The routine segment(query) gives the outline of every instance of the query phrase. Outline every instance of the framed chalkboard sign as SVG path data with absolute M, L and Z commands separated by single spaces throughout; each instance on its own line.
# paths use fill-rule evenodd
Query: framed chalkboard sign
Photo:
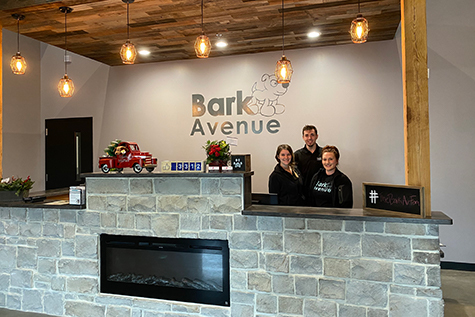
M 381 210 L 408 213 L 418 215 L 425 217 L 424 210 L 424 188 L 416 186 L 395 185 L 387 184 L 367 183 L 363 183 L 363 209 L 370 210 Z

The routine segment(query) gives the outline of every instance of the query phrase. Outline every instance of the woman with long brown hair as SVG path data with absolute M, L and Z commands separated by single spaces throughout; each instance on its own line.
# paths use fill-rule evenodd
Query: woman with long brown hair
M 299 171 L 294 163 L 294 158 L 292 148 L 287 144 L 282 144 L 277 147 L 277 149 L 275 157 L 278 163 L 269 177 L 269 193 L 276 193 L 278 196 L 278 203 L 281 205 L 285 205 L 302 206 L 304 201 L 302 193 L 303 189 L 303 182 Z

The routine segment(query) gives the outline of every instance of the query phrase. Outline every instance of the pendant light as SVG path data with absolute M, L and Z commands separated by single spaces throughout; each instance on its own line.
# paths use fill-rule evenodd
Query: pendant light
M 210 53 L 211 48 L 211 44 L 209 38 L 205 35 L 203 27 L 203 0 L 201 0 L 201 25 L 202 33 L 195 41 L 194 47 L 196 55 L 199 58 L 208 58 Z
M 74 85 L 71 79 L 68 77 L 67 72 L 67 59 L 68 61 L 67 54 L 67 14 L 72 12 L 73 9 L 69 7 L 60 7 L 59 9 L 61 12 L 65 14 L 65 51 L 64 58 L 65 70 L 65 74 L 58 84 L 58 90 L 61 97 L 70 97 L 73 95 L 74 91 Z
M 123 0 L 121 1 L 127 4 L 127 39 L 126 43 L 122 45 L 120 52 L 121 59 L 124 64 L 134 64 L 137 54 L 136 48 L 135 48 L 134 44 L 130 42 L 129 29 L 129 4 L 134 2 L 136 0 Z
M 22 57 L 20 52 L 19 45 L 19 34 L 20 36 L 19 27 L 19 22 L 25 18 L 25 16 L 20 14 L 12 14 L 12 17 L 17 20 L 17 53 L 12 57 L 10 65 L 13 74 L 17 74 L 20 75 L 25 74 L 25 73 L 27 66 L 26 62 L 24 57 Z
M 365 43 L 367 40 L 369 31 L 368 22 L 363 16 L 360 12 L 360 0 L 358 0 L 358 14 L 356 18 L 351 22 L 350 32 L 353 43 Z
M 284 0 L 282 0 L 282 48 L 283 54 L 281 60 L 279 60 L 276 64 L 275 72 L 274 73 L 278 83 L 282 84 L 283 83 L 290 83 L 291 77 L 293 73 L 291 62 L 286 58 L 284 48 Z

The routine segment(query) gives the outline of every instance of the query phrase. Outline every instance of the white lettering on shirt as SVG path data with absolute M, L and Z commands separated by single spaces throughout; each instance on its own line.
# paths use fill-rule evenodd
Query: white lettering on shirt
M 331 182 L 325 182 L 317 181 L 316 186 L 315 184 L 314 190 L 320 192 L 331 193 L 332 189 L 331 186 Z

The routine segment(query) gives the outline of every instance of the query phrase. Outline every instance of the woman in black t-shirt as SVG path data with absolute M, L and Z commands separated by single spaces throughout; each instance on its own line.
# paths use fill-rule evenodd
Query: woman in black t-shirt
M 338 149 L 334 146 L 327 146 L 322 149 L 322 160 L 323 168 L 318 171 L 311 179 L 309 191 L 309 197 L 311 200 L 311 205 L 317 207 L 327 207 L 352 208 L 353 204 L 352 189 L 352 184 L 350 180 L 346 175 L 339 171 L 337 167 L 340 155 Z
M 282 144 L 278 146 L 275 157 L 278 163 L 269 177 L 269 193 L 276 193 L 278 196 L 278 201 L 279 205 L 299 206 L 303 205 L 303 201 L 302 188 L 303 182 L 299 171 L 294 164 L 294 160 L 292 148 L 286 144 Z

